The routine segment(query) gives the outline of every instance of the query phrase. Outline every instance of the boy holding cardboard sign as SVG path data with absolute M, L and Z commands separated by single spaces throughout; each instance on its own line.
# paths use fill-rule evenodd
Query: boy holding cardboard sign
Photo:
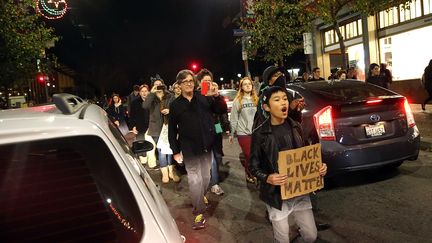
M 286 172 L 280 173 L 278 164 L 279 152 L 304 147 L 304 141 L 300 124 L 288 117 L 288 110 L 289 104 L 286 90 L 280 87 L 274 87 L 267 89 L 263 94 L 263 109 L 270 114 L 269 118 L 253 132 L 252 139 L 250 163 L 250 168 L 252 173 L 260 182 L 260 198 L 265 202 L 273 227 L 275 242 L 289 242 L 289 230 L 288 215 L 293 214 L 295 220 L 300 229 L 301 240 L 305 242 L 315 242 L 317 235 L 317 231 L 313 215 L 311 202 L 308 194 L 297 196 L 289 199 L 283 200 L 281 194 L 281 186 L 289 183 L 291 179 Z M 326 164 L 319 164 L 318 169 L 319 175 L 324 176 L 328 170 Z

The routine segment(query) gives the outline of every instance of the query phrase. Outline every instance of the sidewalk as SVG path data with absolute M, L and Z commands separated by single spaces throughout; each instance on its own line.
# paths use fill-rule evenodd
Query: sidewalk
M 426 111 L 422 111 L 421 106 L 420 104 L 411 104 L 411 108 L 413 112 L 416 123 L 417 126 L 420 132 L 421 138 L 421 149 L 423 150 L 432 151 L 432 104 L 426 105 Z

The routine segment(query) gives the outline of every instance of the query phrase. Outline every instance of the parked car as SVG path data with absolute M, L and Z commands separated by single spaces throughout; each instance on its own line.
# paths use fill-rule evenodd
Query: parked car
M 224 96 L 225 100 L 227 104 L 228 112 L 230 114 L 233 103 L 234 98 L 235 99 L 237 92 L 237 90 L 231 89 L 223 89 L 218 91 L 220 95 Z
M 0 215 L 0 242 L 104 242 L 108 241 L 121 242 L 185 242 L 159 191 L 149 175 L 137 159 L 135 154 L 151 150 L 153 146 L 148 141 L 135 141 L 130 147 L 115 125 L 109 120 L 105 111 L 95 104 L 88 104 L 78 97 L 66 94 L 57 94 L 52 97 L 55 104 L 28 108 L 0 111 Z
M 328 166 L 330 176 L 345 171 L 360 170 L 385 166 L 396 167 L 400 165 L 406 160 L 416 160 L 419 154 L 420 140 L 420 135 L 407 99 L 393 91 L 360 81 L 346 80 L 342 81 L 319 81 L 287 84 L 287 89 L 289 94 L 294 97 L 304 97 L 306 104 L 303 114 L 302 124 L 305 136 L 309 143 L 322 143 L 322 159 Z

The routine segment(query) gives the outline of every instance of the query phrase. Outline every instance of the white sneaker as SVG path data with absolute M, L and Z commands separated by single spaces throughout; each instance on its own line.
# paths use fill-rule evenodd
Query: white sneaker
M 217 195 L 221 195 L 225 193 L 224 192 L 220 186 L 216 184 L 211 187 L 211 192 Z

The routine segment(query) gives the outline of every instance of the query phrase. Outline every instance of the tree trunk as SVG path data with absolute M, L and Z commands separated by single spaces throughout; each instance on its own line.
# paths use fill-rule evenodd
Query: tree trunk
M 339 28 L 339 24 L 336 20 L 333 26 L 334 26 L 334 30 L 336 33 L 338 37 L 339 41 L 340 49 L 341 53 L 342 67 L 343 70 L 347 70 L 346 50 L 346 47 L 344 43 L 344 39 L 341 32 Z

